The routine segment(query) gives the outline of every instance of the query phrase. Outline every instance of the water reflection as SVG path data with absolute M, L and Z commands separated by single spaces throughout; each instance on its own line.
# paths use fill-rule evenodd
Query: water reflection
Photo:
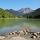
M 33 30 L 31 31 L 40 31 L 40 20 L 32 20 L 28 19 L 30 20 L 24 19 L 0 19 L 0 33 L 5 32 L 9 32 L 13 31 L 18 30 L 22 27 L 29 27 Z

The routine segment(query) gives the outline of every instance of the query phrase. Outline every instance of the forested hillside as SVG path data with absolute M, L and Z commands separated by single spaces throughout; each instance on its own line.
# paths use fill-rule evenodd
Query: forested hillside
M 40 18 L 40 8 L 37 9 L 30 13 L 23 15 L 23 17 L 30 18 L 38 18 L 36 19 Z
M 9 12 L 4 10 L 5 9 L 0 8 L 0 18 L 14 18 L 16 16 L 14 15 L 13 14 Z

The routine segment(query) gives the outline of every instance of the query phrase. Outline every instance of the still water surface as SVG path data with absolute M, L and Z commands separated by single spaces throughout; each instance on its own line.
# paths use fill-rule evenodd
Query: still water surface
M 0 33 L 9 32 L 19 30 L 21 28 L 27 26 L 25 27 L 30 27 L 32 31 L 36 32 L 39 31 L 40 33 L 40 20 L 38 19 L 0 19 Z

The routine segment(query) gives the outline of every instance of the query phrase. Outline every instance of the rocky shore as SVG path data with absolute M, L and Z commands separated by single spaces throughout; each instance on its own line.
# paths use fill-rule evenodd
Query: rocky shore
M 23 29 L 19 31 L 11 32 L 4 36 L 0 36 L 0 40 L 40 40 L 40 32 L 30 32 L 32 31 L 28 28 L 23 28 Z

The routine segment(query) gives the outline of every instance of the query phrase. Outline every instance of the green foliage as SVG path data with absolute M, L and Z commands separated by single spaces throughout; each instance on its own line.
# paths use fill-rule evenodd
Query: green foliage
M 23 17 L 30 18 L 38 18 L 36 19 L 40 18 L 40 8 L 38 9 L 37 9 L 30 13 L 23 15 Z
M 16 16 L 11 13 L 1 8 L 0 9 L 0 18 L 16 18 L 14 17 Z

